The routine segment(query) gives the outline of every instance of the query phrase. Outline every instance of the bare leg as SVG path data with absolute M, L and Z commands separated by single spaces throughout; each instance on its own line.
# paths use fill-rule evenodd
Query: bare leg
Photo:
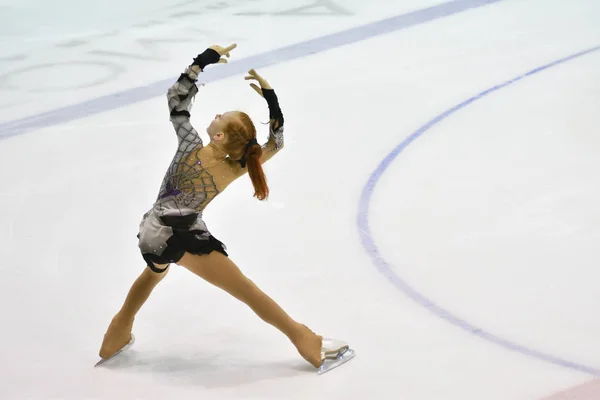
M 164 272 L 160 274 L 154 272 L 146 267 L 142 273 L 133 284 L 127 296 L 123 305 L 117 314 L 113 318 L 105 335 L 99 354 L 101 358 L 108 358 L 128 343 L 131 337 L 131 332 L 135 316 L 149 297 L 152 291 L 161 280 L 166 276 L 168 269 Z M 168 267 L 156 265 L 160 269 Z
M 261 319 L 277 328 L 288 337 L 297 348 L 300 354 L 310 363 L 317 368 L 321 365 L 321 350 L 322 338 L 303 325 L 295 321 L 273 300 L 258 288 L 251 280 L 247 278 L 229 258 L 218 252 L 213 252 L 208 255 L 192 255 L 187 252 L 178 263 L 210 283 L 224 290 L 250 307 Z

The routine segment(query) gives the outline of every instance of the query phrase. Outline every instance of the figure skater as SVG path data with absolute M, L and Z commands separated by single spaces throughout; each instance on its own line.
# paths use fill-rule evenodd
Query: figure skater
M 257 143 L 255 126 L 247 113 L 231 111 L 216 115 L 206 130 L 211 142 L 206 147 L 190 122 L 191 103 L 198 90 L 196 83 L 199 75 L 210 64 L 226 63 L 230 53 L 238 45 L 234 44 L 226 48 L 216 45 L 199 54 L 167 91 L 167 96 L 170 118 L 178 138 L 178 148 L 164 178 L 157 198 L 152 208 L 144 215 L 139 228 L 139 248 L 147 266 L 133 284 L 121 308 L 113 318 L 105 334 L 99 353 L 102 363 L 113 357 L 133 344 L 132 326 L 136 315 L 158 283 L 165 277 L 172 263 L 182 266 L 246 304 L 263 320 L 280 330 L 295 346 L 302 357 L 321 372 L 328 360 L 333 360 L 331 368 L 351 359 L 354 353 L 345 343 L 333 340 L 325 340 L 307 327 L 291 318 L 280 306 L 246 277 L 228 257 L 225 245 L 211 235 L 202 218 L 203 211 L 210 202 L 238 178 L 248 173 L 254 187 L 254 197 L 261 201 L 267 199 L 270 192 L 261 166 L 284 147 L 283 131 L 284 119 L 276 94 L 267 81 L 252 69 L 244 79 L 258 81 L 249 85 L 266 100 L 270 116 L 268 141 L 261 146 Z

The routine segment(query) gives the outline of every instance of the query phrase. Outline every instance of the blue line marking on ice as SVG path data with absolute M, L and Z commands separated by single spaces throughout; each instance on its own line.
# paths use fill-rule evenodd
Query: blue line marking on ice
M 385 19 L 336 33 L 324 36 L 239 60 L 214 68 L 209 69 L 202 74 L 202 81 L 209 83 L 244 73 L 251 68 L 261 68 L 304 57 L 407 28 L 501 1 L 503 0 L 455 0 L 405 14 Z M 137 103 L 159 96 L 166 95 L 166 91 L 175 78 L 167 79 L 75 104 L 0 124 L 0 139 L 15 136 L 41 128 L 57 125 Z
M 547 69 L 599 50 L 600 46 L 598 46 L 566 57 L 530 71 L 522 75 L 484 91 L 453 107 L 432 119 L 409 136 L 387 155 L 370 176 L 363 189 L 359 203 L 357 220 L 358 230 L 362 244 L 377 268 L 396 288 L 418 304 L 428 309 L 431 313 L 480 338 L 512 351 L 546 362 L 600 377 L 600 369 L 580 364 L 529 348 L 499 337 L 456 316 L 449 311 L 436 304 L 405 281 L 395 272 L 392 267 L 382 256 L 372 236 L 369 226 L 369 208 L 372 195 L 379 180 L 387 169 L 400 153 L 404 150 L 415 140 L 446 118 L 485 96 Z

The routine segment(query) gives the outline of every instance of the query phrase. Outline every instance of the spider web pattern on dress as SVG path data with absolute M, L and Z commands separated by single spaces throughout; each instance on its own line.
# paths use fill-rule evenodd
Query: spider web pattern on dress
M 190 155 L 197 152 L 204 147 L 202 140 L 197 132 L 190 123 L 190 111 L 192 104 L 192 100 L 198 91 L 195 81 L 197 76 L 192 69 L 188 68 L 169 89 L 167 93 L 168 105 L 172 123 L 178 138 L 178 148 L 164 178 L 158 195 L 157 204 L 165 208 L 181 208 L 201 210 L 211 200 L 218 194 L 218 189 L 212 176 L 202 165 L 197 156 L 193 163 L 189 162 Z

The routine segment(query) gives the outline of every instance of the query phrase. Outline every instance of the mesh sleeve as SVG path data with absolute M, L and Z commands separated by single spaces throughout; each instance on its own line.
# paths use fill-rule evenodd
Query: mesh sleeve
M 276 151 L 282 148 L 284 143 L 284 119 L 276 93 L 273 89 L 263 89 L 262 91 L 265 99 L 268 105 L 270 117 L 269 130 L 269 142 L 263 147 L 267 148 L 269 145 L 273 146 L 275 151 Z
M 277 119 L 271 119 L 270 124 L 269 134 L 269 138 L 268 142 L 265 146 L 271 143 L 274 147 L 274 150 L 278 150 L 282 148 L 284 144 L 284 134 L 283 117 L 281 120 Z
M 178 137 L 179 145 L 179 150 L 185 152 L 196 146 L 201 145 L 202 141 L 198 133 L 190 123 L 190 112 L 192 105 L 193 98 L 198 93 L 198 87 L 196 86 L 197 76 L 196 70 L 190 66 L 167 91 L 168 106 L 170 114 L 170 119 Z

